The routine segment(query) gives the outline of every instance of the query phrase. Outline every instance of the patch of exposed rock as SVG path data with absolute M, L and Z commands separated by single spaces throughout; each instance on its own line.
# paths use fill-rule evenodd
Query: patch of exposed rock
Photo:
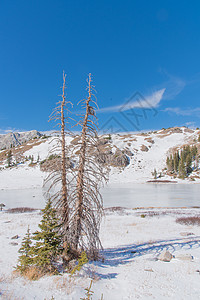
M 4 135 L 0 135 L 0 148 L 1 150 L 5 149 L 9 149 L 9 148 L 21 145 L 26 142 L 33 139 L 36 139 L 42 136 L 42 134 L 35 130 L 30 131 L 21 133 L 9 133 Z
M 134 156 L 133 155 L 133 153 L 128 149 L 124 149 L 122 152 L 126 155 L 130 157 Z
M 111 151 L 105 152 L 103 153 L 101 152 L 97 154 L 97 159 L 100 163 L 105 164 L 109 166 L 118 167 L 126 167 L 129 163 L 129 159 L 126 154 L 123 153 L 120 149 L 116 149 L 115 153 L 114 153 Z
M 184 132 L 191 133 L 195 132 L 194 131 L 194 130 L 187 128 L 186 129 L 185 127 Z
M 50 156 L 50 157 L 40 163 L 40 170 L 44 172 L 48 172 L 57 171 L 61 170 L 61 157 L 59 156 Z M 71 168 L 73 167 L 73 163 L 71 162 L 69 158 L 66 160 L 67 166 L 67 168 Z
M 149 150 L 149 148 L 147 146 L 143 145 L 141 147 L 141 151 L 146 152 L 150 151 Z
M 171 127 L 171 132 L 174 133 L 182 133 L 183 132 L 182 128 L 176 127 L 172 128 Z
M 152 144 L 156 143 L 155 142 L 152 138 L 145 138 L 144 140 Z
M 127 156 L 132 156 L 133 154 L 130 150 L 124 149 L 122 152 L 120 149 L 116 148 L 115 152 L 113 154 L 113 149 L 111 144 L 110 139 L 104 138 L 100 138 L 97 142 L 97 144 L 91 150 L 91 155 L 97 156 L 96 157 L 97 161 L 103 165 L 108 166 L 119 167 L 123 168 L 127 166 L 129 163 L 129 157 Z M 40 167 L 41 170 L 45 172 L 58 171 L 61 169 L 61 160 L 60 156 L 51 156 L 45 160 L 41 162 Z M 72 159 L 68 159 L 67 162 L 69 168 L 73 168 L 78 158 L 79 150 L 77 150 L 72 156 L 74 160 L 72 163 Z M 76 136 L 70 143 L 71 143 L 71 147 L 75 146 L 75 149 L 80 143 L 80 136 Z

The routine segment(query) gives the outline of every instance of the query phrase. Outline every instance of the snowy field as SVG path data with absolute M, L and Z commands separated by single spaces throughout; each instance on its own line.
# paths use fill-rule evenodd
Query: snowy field
M 51 300 L 53 295 L 55 300 L 69 299 L 78 300 L 84 297 L 85 293 L 84 289 L 88 287 L 92 279 L 93 300 L 100 300 L 103 293 L 103 300 L 140 299 L 200 299 L 200 238 L 200 226 L 194 225 L 182 225 L 176 222 L 176 218 L 200 215 L 200 208 L 175 208 L 179 206 L 199 206 L 199 192 L 200 186 L 196 184 L 121 184 L 110 184 L 103 190 L 105 211 L 105 215 L 102 221 L 100 236 L 104 249 L 101 254 L 103 259 L 97 263 L 91 262 L 84 266 L 83 270 L 72 278 L 66 273 L 61 276 L 44 277 L 37 281 L 31 282 L 23 278 L 18 277 L 12 272 L 17 263 L 18 251 L 29 224 L 32 233 L 36 230 L 41 218 L 39 211 L 15 214 L 4 211 L 0 212 L 0 295 L 2 299 Z M 20 166 L 16 169 L 6 170 L 0 173 L 1 179 L 1 186 L 0 195 L 1 199 L 6 205 L 5 209 L 13 207 L 25 206 L 39 208 L 44 207 L 44 200 L 42 196 L 42 184 L 44 175 L 37 167 L 30 170 Z M 163 249 L 168 249 L 173 256 L 171 262 L 164 262 L 156 259 Z M 134 209 L 138 207 L 157 206 L 164 208 L 150 209 L 146 208 Z M 188 260 L 186 254 L 191 255 L 194 259 Z M 108 208 L 116 206 L 127 208 L 122 208 Z M 16 189 L 17 183 L 22 189 Z M 162 206 L 174 207 L 167 209 Z M 18 235 L 17 239 L 11 238 Z M 184 256 L 178 258 L 180 254 Z
M 41 218 L 40 210 L 29 213 L 8 213 L 6 209 L 14 207 L 24 206 L 38 208 L 43 208 L 45 203 L 42 193 L 43 180 L 47 174 L 40 171 L 39 166 L 30 167 L 25 163 L 13 168 L 0 171 L 0 201 L 6 204 L 5 210 L 0 213 L 0 299 L 51 300 L 78 300 L 86 295 L 84 289 L 88 287 L 92 279 L 93 300 L 100 300 L 103 293 L 103 300 L 154 299 L 200 299 L 200 225 L 182 224 L 176 222 L 177 218 L 184 217 L 200 217 L 200 205 L 199 196 L 200 188 L 198 175 L 195 182 L 178 180 L 178 184 L 146 184 L 147 180 L 152 179 L 152 170 L 157 167 L 158 172 L 165 167 L 166 156 L 171 148 L 180 146 L 187 142 L 196 138 L 199 132 L 189 133 L 184 128 L 182 133 L 166 134 L 160 138 L 160 132 L 148 134 L 148 138 L 154 139 L 154 144 L 147 140 L 147 136 L 133 135 L 125 137 L 116 135 L 112 137 L 112 146 L 122 149 L 128 145 L 134 155 L 130 159 L 130 164 L 123 170 L 112 168 L 109 185 L 103 190 L 105 213 L 102 221 L 100 235 L 104 249 L 101 254 L 103 258 L 97 262 L 89 262 L 80 273 L 72 277 L 65 273 L 60 276 L 48 276 L 32 282 L 16 276 L 13 272 L 17 262 L 19 248 L 29 225 L 32 233 L 36 230 Z M 42 160 L 46 158 L 51 147 L 48 140 L 28 150 L 25 155 L 39 156 Z M 168 249 L 173 256 L 170 262 L 159 261 L 158 257 L 164 249 Z M 145 145 L 149 149 L 146 153 L 140 150 L 141 145 Z M 18 239 L 11 239 L 18 234 Z M 162 179 L 170 179 L 166 176 Z
M 14 267 L 17 263 L 18 251 L 23 237 L 29 224 L 32 232 L 36 230 L 41 217 L 38 211 L 31 213 L 12 214 L 5 212 L 0 212 L 0 291 L 2 299 L 46 299 L 51 300 L 53 295 L 55 300 L 70 299 L 77 300 L 85 295 L 84 289 L 89 286 L 91 279 L 93 279 L 92 291 L 94 291 L 93 300 L 100 299 L 103 293 L 103 299 L 109 300 L 134 299 L 200 299 L 200 227 L 195 225 L 181 225 L 175 221 L 182 216 L 191 216 L 200 215 L 200 210 L 196 208 L 184 209 L 166 209 L 106 209 L 103 220 L 100 234 L 104 249 L 101 253 L 103 260 L 95 263 L 89 262 L 78 275 L 72 278 L 66 273 L 61 276 L 44 277 L 37 281 L 31 282 L 13 274 Z M 168 249 L 173 256 L 171 262 L 164 262 L 156 259 L 163 249 Z M 18 239 L 11 238 L 18 234 Z

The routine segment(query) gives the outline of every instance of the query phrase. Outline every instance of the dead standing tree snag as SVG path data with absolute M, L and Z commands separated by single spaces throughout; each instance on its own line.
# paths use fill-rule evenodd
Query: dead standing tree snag
M 55 189 L 57 185 L 61 188 L 51 196 L 51 198 L 55 207 L 58 208 L 61 213 L 62 233 L 64 238 L 68 237 L 65 232 L 69 230 L 69 215 L 68 192 L 68 186 L 67 169 L 69 169 L 67 165 L 67 158 L 68 148 L 65 140 L 66 134 L 71 134 L 68 130 L 66 133 L 66 123 L 69 123 L 69 114 L 70 112 L 68 108 L 69 105 L 72 106 L 72 104 L 70 101 L 66 101 L 66 95 L 65 91 L 66 87 L 66 75 L 63 71 L 63 77 L 62 96 L 61 94 L 62 100 L 57 103 L 57 107 L 55 108 L 50 116 L 49 121 L 55 121 L 60 128 L 60 138 L 53 139 L 57 141 L 56 145 L 51 149 L 52 154 L 57 151 L 61 153 L 61 170 L 57 171 L 52 171 L 45 180 L 45 184 L 50 183 L 50 187 L 48 189 L 48 193 Z M 68 241 L 64 240 L 64 242 L 68 244 Z M 67 117 L 64 117 L 66 113 Z
M 101 218 L 103 211 L 103 206 L 102 197 L 99 191 L 101 182 L 105 180 L 106 182 L 106 173 L 103 169 L 101 164 L 98 163 L 97 157 L 99 149 L 98 148 L 97 121 L 96 113 L 95 112 L 98 107 L 94 93 L 94 88 L 91 84 L 91 74 L 89 74 L 88 83 L 88 97 L 80 102 L 85 111 L 85 113 L 81 115 L 81 120 L 76 124 L 81 127 L 80 142 L 78 145 L 78 164 L 75 170 L 74 185 L 72 192 L 69 197 L 69 201 L 74 204 L 72 209 L 71 235 L 71 247 L 78 253 L 85 250 L 89 258 L 94 259 L 98 258 L 99 249 L 101 248 L 101 243 L 99 237 L 99 231 Z

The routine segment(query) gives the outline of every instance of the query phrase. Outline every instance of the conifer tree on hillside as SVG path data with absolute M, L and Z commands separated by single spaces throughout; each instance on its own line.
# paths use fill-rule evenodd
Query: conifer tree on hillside
M 158 170 L 154 169 L 153 174 L 154 179 L 157 179 L 157 171 Z
M 33 263 L 32 252 L 32 245 L 31 247 L 32 242 L 30 232 L 29 226 L 26 234 L 22 241 L 22 244 L 18 252 L 20 253 L 20 255 L 18 259 L 18 264 L 16 268 L 16 270 L 20 272 L 21 274 L 25 273 L 32 264 Z
M 192 171 L 192 166 L 191 168 L 192 164 L 192 154 L 190 153 L 187 154 L 185 165 L 186 167 L 186 173 L 187 175 L 191 173 Z
M 198 152 L 198 150 L 195 144 L 193 147 L 192 145 L 191 151 L 192 159 L 194 160 L 195 159 Z
M 9 150 L 7 156 L 7 166 L 10 167 L 12 162 L 12 158 L 13 154 L 12 156 L 12 152 L 13 151 Z
M 170 160 L 169 156 L 167 156 L 166 163 L 168 171 L 169 170 Z
M 192 166 L 192 162 L 195 161 L 194 168 L 197 168 L 198 166 L 198 150 L 196 145 L 191 146 L 187 145 L 188 146 L 184 146 L 181 151 L 180 150 L 174 153 L 174 154 L 167 157 L 166 162 L 168 171 L 172 173 L 178 173 L 178 174 L 180 178 L 184 178 L 190 174 L 193 171 Z
M 174 155 L 174 163 L 173 161 L 174 168 L 174 170 L 177 174 L 178 170 L 179 161 L 180 159 L 179 154 L 177 151 Z
M 183 155 L 180 160 L 179 165 L 178 172 L 179 170 L 179 178 L 184 179 L 185 179 L 186 175 L 186 170 L 184 162 Z
M 166 160 L 168 170 L 171 172 L 175 171 L 174 170 L 174 162 L 173 157 L 171 154 L 170 157 L 167 157 L 167 162 Z

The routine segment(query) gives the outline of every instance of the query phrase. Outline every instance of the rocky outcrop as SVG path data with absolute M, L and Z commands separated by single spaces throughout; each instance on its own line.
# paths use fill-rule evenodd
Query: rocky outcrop
M 111 152 L 113 151 L 103 152 L 99 152 L 97 155 L 97 159 L 100 163 L 105 164 L 109 166 L 118 167 L 122 167 L 122 168 L 126 167 L 129 163 L 129 159 L 126 154 L 123 153 L 120 149 L 116 149 L 115 153 Z
M 149 148 L 147 146 L 143 145 L 141 147 L 141 151 L 146 152 L 150 151 L 149 150 Z
M 133 155 L 133 153 L 128 149 L 124 149 L 122 152 L 126 155 L 130 157 L 134 156 Z
M 114 155 L 113 153 L 110 160 L 110 164 L 113 166 L 118 167 L 125 167 L 129 164 L 129 160 L 128 158 L 120 149 L 116 149 L 116 151 Z
M 61 170 L 61 157 L 56 155 L 51 155 L 51 156 L 40 163 L 40 170 L 44 172 L 48 172 L 57 171 Z M 68 159 L 66 160 L 67 168 L 73 168 L 73 163 Z
M 0 135 L 0 150 L 12 148 L 11 147 L 19 146 L 28 141 L 34 139 L 36 139 L 42 136 L 42 134 L 35 130 L 30 131 L 21 133 L 9 133 L 5 135 Z
M 152 138 L 145 138 L 144 140 L 152 144 L 156 143 L 155 142 Z

